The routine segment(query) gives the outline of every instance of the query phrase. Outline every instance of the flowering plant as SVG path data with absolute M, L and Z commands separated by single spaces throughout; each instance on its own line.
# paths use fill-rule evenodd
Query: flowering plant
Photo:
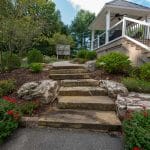
M 128 113 L 123 123 L 123 130 L 125 139 L 126 147 L 127 150 L 148 150 L 150 145 L 150 111 L 146 110 L 145 106 L 142 111 L 136 112 L 126 112 Z

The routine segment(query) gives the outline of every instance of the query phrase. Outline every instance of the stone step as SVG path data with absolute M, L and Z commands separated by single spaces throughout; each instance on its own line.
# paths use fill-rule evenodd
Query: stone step
M 80 86 L 82 87 L 61 87 L 59 93 L 60 96 L 103 96 L 107 95 L 107 91 L 105 89 L 98 87 L 92 87 L 88 86 L 86 87 L 82 86 L 84 87 Z
M 90 78 L 90 74 L 88 73 L 84 73 L 86 74 L 50 74 L 49 76 L 51 79 L 58 80 L 73 79 L 89 79 Z
M 39 121 L 38 119 L 39 126 L 44 126 L 60 128 L 67 128 L 86 129 L 97 130 L 112 131 L 120 131 L 121 129 L 121 123 L 116 114 L 114 111 L 106 111 L 108 112 L 103 111 L 99 111 L 87 110 L 89 111 L 83 110 L 55 110 L 57 111 L 50 112 L 42 116 L 41 115 Z
M 92 110 L 109 111 L 115 111 L 116 109 L 114 102 L 114 101 L 107 96 L 63 96 L 59 97 L 58 107 L 61 109 L 79 109 Z
M 50 70 L 50 74 L 75 74 L 80 73 L 78 74 L 84 73 L 88 73 L 86 69 L 59 69 L 57 70 Z
M 61 65 L 63 66 L 59 65 L 55 65 L 57 66 L 53 65 L 53 69 L 55 70 L 60 69 L 84 69 L 86 68 L 82 65 Z
M 80 79 L 76 80 L 62 80 L 61 82 L 61 86 L 67 87 L 78 86 L 99 86 L 99 81 L 98 80 L 90 79 Z

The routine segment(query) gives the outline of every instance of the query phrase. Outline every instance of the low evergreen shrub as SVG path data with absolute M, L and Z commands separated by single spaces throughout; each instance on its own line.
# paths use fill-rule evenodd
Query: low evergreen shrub
M 29 64 L 34 63 L 43 63 L 43 54 L 38 50 L 34 49 L 30 51 L 29 51 L 27 56 L 28 62 Z
M 0 97 L 1 97 L 10 93 L 14 90 L 16 86 L 15 85 L 15 81 L 13 80 L 0 80 Z
M 99 68 L 101 68 L 105 70 L 109 73 L 117 74 L 120 73 L 129 73 L 129 71 L 131 67 L 131 62 L 128 57 L 129 56 L 127 56 L 124 54 L 117 52 L 112 52 L 110 53 L 109 53 L 105 55 L 104 55 L 97 59 L 96 66 Z
M 39 63 L 31 63 L 29 67 L 33 73 L 38 73 L 42 71 L 43 69 L 43 65 Z
M 86 58 L 88 60 L 92 60 L 96 59 L 97 56 L 96 51 L 87 51 Z
M 137 92 L 146 93 L 150 93 L 150 82 L 138 79 L 139 78 L 135 78 L 127 77 L 129 78 L 124 78 L 122 81 L 122 83 L 126 86 L 129 91 Z
M 6 70 L 10 71 L 18 68 L 21 66 L 21 60 L 19 56 L 13 53 L 7 52 L 6 52 L 2 54 L 2 64 L 0 70 L 1 71 L 8 71 Z
M 150 81 L 150 62 L 143 64 L 140 68 L 140 78 L 144 80 Z

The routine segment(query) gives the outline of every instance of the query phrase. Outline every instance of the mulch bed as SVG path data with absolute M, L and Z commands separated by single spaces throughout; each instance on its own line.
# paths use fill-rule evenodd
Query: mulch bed
M 18 104 L 25 103 L 25 101 L 19 98 L 18 98 L 17 94 L 17 90 L 25 83 L 33 81 L 37 81 L 50 79 L 49 76 L 49 71 L 43 71 L 40 73 L 32 73 L 29 69 L 21 68 L 20 69 L 16 69 L 10 72 L 0 73 L 0 80 L 3 80 L 12 79 L 16 81 L 16 88 L 14 92 L 8 95 L 6 95 L 17 100 Z M 44 105 L 40 104 L 38 110 L 35 110 L 33 115 L 36 116 L 41 113 L 47 110 L 48 108 L 49 110 L 50 105 Z M 35 101 L 37 101 L 36 99 Z
M 121 80 L 124 79 L 122 78 L 126 76 L 124 75 L 117 74 L 119 75 L 114 74 L 110 74 L 106 72 L 103 70 L 97 70 L 91 73 L 91 77 L 96 80 L 112 80 L 117 82 L 121 82 Z

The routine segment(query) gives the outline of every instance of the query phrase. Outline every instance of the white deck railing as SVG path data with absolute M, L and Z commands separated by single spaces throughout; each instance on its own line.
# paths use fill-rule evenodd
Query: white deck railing
M 126 39 L 130 40 L 135 43 L 148 50 L 150 50 L 150 23 L 149 23 L 142 21 L 137 20 L 125 17 L 123 19 L 113 26 L 107 31 L 108 33 L 108 42 L 106 42 L 106 32 L 102 33 L 102 34 L 97 36 L 97 37 L 93 42 L 93 49 L 97 49 L 101 47 L 119 39 L 123 37 L 128 38 Z

